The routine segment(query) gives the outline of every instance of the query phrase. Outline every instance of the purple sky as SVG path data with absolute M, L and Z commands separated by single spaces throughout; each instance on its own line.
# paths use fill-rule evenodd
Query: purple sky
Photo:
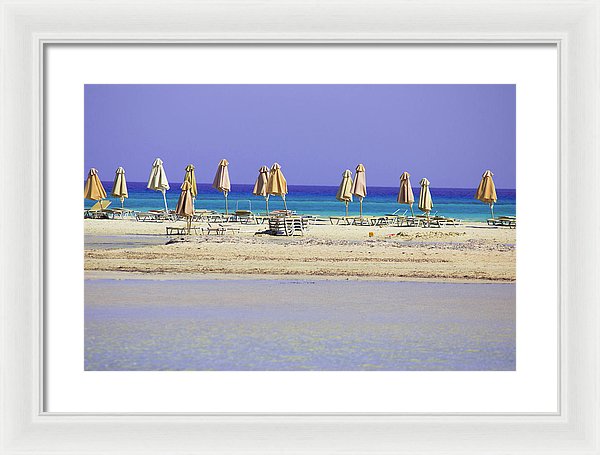
M 112 180 L 117 166 L 124 166 L 128 181 L 146 181 L 154 159 L 159 156 L 164 162 L 167 175 L 171 182 L 182 182 L 187 163 L 195 164 L 198 183 L 211 183 L 220 159 L 227 158 L 232 183 L 253 183 L 260 166 L 279 162 L 289 185 L 338 185 L 344 169 L 353 170 L 361 162 L 365 165 L 368 186 L 398 186 L 400 174 L 406 170 L 411 174 L 414 187 L 422 177 L 427 177 L 433 187 L 475 188 L 484 170 L 491 169 L 498 188 L 515 188 L 516 101 L 514 85 L 85 85 L 85 176 L 90 166 L 98 169 L 102 180 Z

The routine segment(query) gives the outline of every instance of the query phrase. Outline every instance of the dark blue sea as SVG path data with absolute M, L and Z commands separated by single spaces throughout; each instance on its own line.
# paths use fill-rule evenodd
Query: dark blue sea
M 432 214 L 454 217 L 472 221 L 482 221 L 490 217 L 489 206 L 474 199 L 475 188 L 440 188 L 430 187 L 434 206 Z M 291 185 L 288 187 L 287 204 L 288 210 L 293 210 L 300 214 L 330 216 L 345 215 L 345 205 L 335 199 L 338 186 L 313 186 Z M 382 215 L 396 212 L 403 213 L 409 207 L 400 205 L 396 202 L 398 187 L 377 187 L 369 186 L 367 196 L 363 202 L 363 215 Z M 142 211 L 164 208 L 163 198 L 160 192 L 151 191 L 146 188 L 146 182 L 128 182 L 129 198 L 124 201 L 125 208 Z M 256 213 L 265 212 L 265 198 L 252 195 L 253 185 L 247 184 L 232 185 L 232 190 L 229 194 L 229 210 L 250 209 Z M 225 207 L 223 195 L 208 184 L 198 184 L 198 194 L 195 205 L 196 209 L 223 211 Z M 516 216 L 516 189 L 497 189 L 498 200 L 494 208 L 494 215 L 499 216 Z M 171 189 L 167 193 L 168 208 L 174 209 L 180 193 L 180 183 L 171 183 Z M 269 202 L 269 210 L 283 209 L 282 198 L 271 196 Z M 359 215 L 359 202 L 356 200 L 350 203 L 349 215 Z M 413 190 L 417 201 L 413 207 L 415 214 L 420 213 L 417 208 L 420 188 L 416 186 Z M 110 196 L 113 181 L 103 183 Z M 111 197 L 114 206 L 120 206 L 120 200 Z M 94 201 L 85 200 L 85 208 L 92 206 Z

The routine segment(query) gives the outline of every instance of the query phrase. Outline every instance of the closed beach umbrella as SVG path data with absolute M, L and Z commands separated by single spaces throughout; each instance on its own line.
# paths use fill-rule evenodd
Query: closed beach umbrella
M 413 207 L 414 200 L 414 196 L 410 181 L 410 174 L 404 171 L 400 178 L 400 187 L 398 196 L 397 201 L 400 204 L 409 204 L 412 216 L 414 216 Z
M 259 173 L 253 189 L 252 193 L 257 196 L 264 196 L 266 203 L 266 213 L 268 214 L 269 211 L 268 206 L 268 202 L 269 196 L 267 192 L 267 187 L 269 175 L 269 169 L 267 166 L 263 166 L 259 169 Z
M 433 204 L 431 195 L 429 187 L 431 183 L 424 177 L 420 182 L 421 189 L 420 192 L 418 207 L 421 211 L 425 212 L 428 217 L 431 210 L 432 210 Z
M 287 210 L 286 198 L 286 194 L 288 193 L 287 183 L 285 178 L 281 170 L 281 166 L 277 163 L 274 163 L 271 168 L 269 178 L 267 184 L 267 194 L 272 195 L 281 196 L 283 201 L 285 210 Z
M 213 183 L 213 187 L 224 194 L 225 200 L 225 214 L 228 214 L 228 194 L 231 189 L 231 187 L 228 169 L 228 162 L 226 159 L 222 159 L 219 163 L 215 177 Z
M 356 172 L 354 181 L 352 187 L 352 195 L 359 197 L 360 207 L 360 215 L 362 218 L 362 206 L 363 198 L 367 196 L 366 181 L 366 177 L 365 168 L 363 164 L 359 164 L 356 168 Z
M 190 233 L 191 227 L 191 220 L 194 213 L 194 207 L 192 191 L 192 186 L 189 181 L 185 180 L 181 186 L 181 191 L 175 211 L 177 215 L 187 218 L 187 224 L 188 234 Z
M 156 158 L 153 164 L 147 186 L 147 188 L 156 191 L 162 192 L 165 207 L 165 211 L 168 212 L 168 209 L 166 197 L 166 191 L 170 189 L 166 174 L 164 169 L 162 160 L 160 158 Z
M 348 216 L 348 205 L 352 200 L 352 187 L 353 183 L 352 178 L 352 174 L 350 170 L 345 170 L 342 175 L 342 180 L 339 187 L 336 195 L 336 199 L 340 201 L 345 203 L 346 212 L 346 216 Z
M 491 214 L 493 220 L 494 215 L 493 208 L 494 204 L 497 200 L 497 196 L 494 182 L 493 181 L 493 174 L 490 170 L 486 170 L 483 175 L 476 193 L 475 198 L 482 202 L 489 204 Z
M 195 168 L 193 164 L 186 165 L 185 171 L 184 182 L 186 181 L 190 183 L 190 190 L 192 197 L 192 203 L 195 207 L 195 200 L 198 192 L 197 189 L 197 184 L 195 174 Z
M 188 165 L 187 165 L 185 169 L 186 173 L 185 174 L 184 181 L 188 181 L 190 184 L 190 191 L 193 198 L 195 199 L 198 193 L 197 189 L 197 185 L 195 173 L 195 169 L 194 165 L 190 164 Z
M 115 172 L 115 176 L 111 193 L 112 196 L 120 199 L 123 208 L 125 198 L 128 198 L 128 194 L 124 168 L 122 167 L 118 167 Z
M 95 201 L 100 201 L 105 198 L 107 194 L 99 178 L 97 170 L 94 168 L 90 168 L 86 181 L 84 191 L 84 198 Z M 100 208 L 105 208 L 101 201 L 100 203 Z M 108 204 L 105 205 L 108 207 Z

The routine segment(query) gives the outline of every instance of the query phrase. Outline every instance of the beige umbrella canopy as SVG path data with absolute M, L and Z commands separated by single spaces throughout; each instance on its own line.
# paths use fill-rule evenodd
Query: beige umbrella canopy
M 181 186 L 181 191 L 175 211 L 177 215 L 187 218 L 187 223 L 188 235 L 191 230 L 191 220 L 194 214 L 194 204 L 192 192 L 192 186 L 189 181 L 185 180 Z
M 336 195 L 336 199 L 340 201 L 345 203 L 346 212 L 346 216 L 348 216 L 348 205 L 352 200 L 352 189 L 353 183 L 352 178 L 352 174 L 350 170 L 345 170 L 342 175 L 342 180 L 339 187 Z
M 432 199 L 429 187 L 430 183 L 425 177 L 420 182 L 421 189 L 420 192 L 418 207 L 421 211 L 425 212 L 428 217 L 432 209 L 433 205 Z
M 253 189 L 252 193 L 257 196 L 264 196 L 266 203 L 266 213 L 269 214 L 268 203 L 269 196 L 267 192 L 267 187 L 269 175 L 269 169 L 267 166 L 263 166 L 259 169 L 259 173 Z
M 123 208 L 125 198 L 128 198 L 128 193 L 126 181 L 124 168 L 119 166 L 115 172 L 115 176 L 111 193 L 112 196 L 120 199 L 122 207 Z
M 225 199 L 225 214 L 228 214 L 228 202 L 227 198 L 230 191 L 231 187 L 228 169 L 228 162 L 226 159 L 222 159 L 219 163 L 215 177 L 213 183 L 213 187 L 219 191 L 223 192 Z
M 147 186 L 147 188 L 156 191 L 160 191 L 163 196 L 165 207 L 165 211 L 168 212 L 168 209 L 166 197 L 166 191 L 170 189 L 169 183 L 167 179 L 166 173 L 164 169 L 162 160 L 157 157 L 153 163 L 150 175 Z
M 409 204 L 412 216 L 414 216 L 413 207 L 414 200 L 414 196 L 410 181 L 410 173 L 404 171 L 400 178 L 400 187 L 398 196 L 397 201 L 400 204 Z
M 359 197 L 360 207 L 360 215 L 362 218 L 362 206 L 363 198 L 367 196 L 366 181 L 366 177 L 365 168 L 363 164 L 359 164 L 356 168 L 356 172 L 354 181 L 352 187 L 352 195 Z
M 184 181 L 188 181 L 190 184 L 190 191 L 193 198 L 195 199 L 198 193 L 197 189 L 197 185 L 195 173 L 195 168 L 193 164 L 188 164 L 185 169 L 186 173 L 185 174 Z
M 283 201 L 285 210 L 287 210 L 286 198 L 286 194 L 288 193 L 287 183 L 285 178 L 281 170 L 281 166 L 277 163 L 274 163 L 271 168 L 266 190 L 268 195 L 274 195 L 281 196 Z
M 97 170 L 94 168 L 90 168 L 86 181 L 84 191 L 84 198 L 90 200 L 99 201 L 103 199 L 107 196 L 106 192 L 99 178 Z
M 494 182 L 493 181 L 493 174 L 490 170 L 486 170 L 483 175 L 476 193 L 475 198 L 485 203 L 489 204 L 491 213 L 492 219 L 494 218 L 493 205 L 497 200 L 497 196 Z

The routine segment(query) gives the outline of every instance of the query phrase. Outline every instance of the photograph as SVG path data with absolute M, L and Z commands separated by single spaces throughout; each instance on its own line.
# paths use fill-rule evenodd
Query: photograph
M 84 371 L 516 371 L 516 244 L 517 222 L 516 185 L 516 84 L 85 84 L 84 93 L 83 227 L 84 231 Z

